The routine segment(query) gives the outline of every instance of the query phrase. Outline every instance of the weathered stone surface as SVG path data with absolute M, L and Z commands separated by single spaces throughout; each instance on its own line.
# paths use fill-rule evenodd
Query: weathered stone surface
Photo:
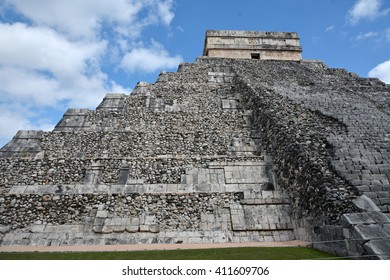
M 68 131 L 68 132 L 88 129 L 91 125 L 89 118 L 92 113 L 92 111 L 87 109 L 68 109 L 65 113 L 60 121 L 55 127 L 53 131 L 62 131 L 64 132 Z
M 383 240 L 372 240 L 364 244 L 364 248 L 366 249 L 368 255 L 370 255 L 370 258 L 377 258 L 383 260 L 390 260 L 390 239 L 387 239 Z
M 323 241 L 335 241 L 332 252 L 365 252 L 363 243 L 346 241 L 343 249 L 339 239 L 357 236 L 366 242 L 386 237 L 389 232 L 388 222 L 390 207 L 390 172 L 389 133 L 390 87 L 376 79 L 365 79 L 341 69 L 332 69 L 317 61 L 246 60 L 203 57 L 195 62 L 180 65 L 177 73 L 162 72 L 155 84 L 139 83 L 131 95 L 109 93 L 96 110 L 76 109 L 68 110 L 53 132 L 20 132 L 10 143 L 0 150 L 0 221 L 5 228 L 1 245 L 45 244 L 112 244 L 166 242 L 222 242 L 269 241 L 294 239 L 296 235 Z M 300 49 L 298 37 L 293 33 L 281 46 L 288 51 Z M 272 43 L 287 39 L 270 33 Z M 274 55 L 275 44 L 271 44 L 270 55 Z
M 43 225 L 35 224 L 30 227 L 30 231 L 33 233 L 41 233 L 45 231 L 46 225 Z
M 383 213 L 378 211 L 379 212 L 369 212 L 368 215 L 378 224 L 382 225 L 386 224 L 390 224 L 390 217 L 387 215 Z
M 354 226 L 352 230 L 352 232 L 355 238 L 360 242 L 364 243 L 364 241 L 375 239 L 379 239 L 390 238 L 390 235 L 380 226 L 376 224 L 372 224 L 368 225 L 364 224 L 359 224 L 355 226 Z
M 0 232 L 1 234 L 5 234 L 11 231 L 11 226 L 0 225 Z
M 375 224 L 375 220 L 368 214 L 370 213 L 350 213 L 342 215 L 341 220 L 343 224 L 345 227 L 349 227 L 350 225 L 365 224 Z
M 40 145 L 40 141 L 43 135 L 43 131 L 19 130 L 10 142 L 0 149 L 0 157 L 3 158 L 21 157 L 24 158 L 34 158 L 41 159 L 44 154 Z
M 365 195 L 361 195 L 361 196 L 354 200 L 353 201 L 354 205 L 360 210 L 365 212 L 366 211 L 370 212 L 373 211 L 380 211 L 380 210 L 370 198 Z

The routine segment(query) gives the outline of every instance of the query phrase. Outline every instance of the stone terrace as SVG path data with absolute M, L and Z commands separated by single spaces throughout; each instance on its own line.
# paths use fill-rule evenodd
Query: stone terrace
M 1 170 L 3 174 L 1 184 L 2 197 L 1 216 L 2 246 L 17 245 L 70 245 L 93 244 L 156 243 L 190 243 L 268 241 L 282 241 L 295 239 L 291 217 L 291 209 L 287 192 L 276 189 L 273 183 L 272 161 L 259 152 L 259 140 L 251 125 L 251 113 L 243 108 L 240 94 L 232 89 L 235 75 L 230 66 L 197 63 L 193 64 L 181 64 L 177 73 L 162 73 L 155 84 L 139 83 L 131 95 L 117 94 L 108 94 L 96 110 L 69 109 L 52 132 L 19 132 L 11 142 L 2 149 Z

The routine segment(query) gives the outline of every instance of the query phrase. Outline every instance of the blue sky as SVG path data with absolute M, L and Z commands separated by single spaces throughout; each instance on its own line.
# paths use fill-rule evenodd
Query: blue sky
M 271 0 L 126 0 L 0 0 L 0 147 L 7 143 L 19 129 L 36 129 L 51 130 L 60 119 L 67 108 L 95 108 L 107 92 L 123 92 L 129 94 L 138 81 L 154 82 L 160 71 L 176 71 L 179 62 L 194 62 L 202 53 L 205 31 L 209 29 L 253 30 L 266 31 L 296 31 L 300 34 L 304 59 L 320 59 L 330 67 L 344 68 L 365 77 L 377 77 L 390 84 L 390 0 Z

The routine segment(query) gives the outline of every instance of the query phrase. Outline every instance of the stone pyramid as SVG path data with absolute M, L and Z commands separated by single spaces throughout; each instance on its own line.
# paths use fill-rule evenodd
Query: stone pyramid
M 181 63 L 176 73 L 161 73 L 154 84 L 139 82 L 131 94 L 107 94 L 96 110 L 68 109 L 52 132 L 34 131 L 19 131 L 11 141 L 0 150 L 0 243 L 1 247 L 16 246 L 96 245 L 113 244 L 164 243 L 269 242 L 300 239 L 313 242 L 314 247 L 341 255 L 386 259 L 390 257 L 390 86 L 376 79 L 362 78 L 345 70 L 328 68 L 323 62 L 300 60 L 299 37 L 294 33 L 210 31 L 206 34 L 205 53 L 194 63 Z

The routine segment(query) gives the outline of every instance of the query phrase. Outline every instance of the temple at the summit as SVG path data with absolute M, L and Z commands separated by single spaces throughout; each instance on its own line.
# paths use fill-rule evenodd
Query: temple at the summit
M 238 59 L 280 60 L 287 60 L 298 61 L 302 59 L 301 55 L 302 49 L 299 36 L 296 32 L 268 32 L 250 31 L 208 30 L 206 34 L 204 49 L 203 55 L 209 57 L 233 58 Z

